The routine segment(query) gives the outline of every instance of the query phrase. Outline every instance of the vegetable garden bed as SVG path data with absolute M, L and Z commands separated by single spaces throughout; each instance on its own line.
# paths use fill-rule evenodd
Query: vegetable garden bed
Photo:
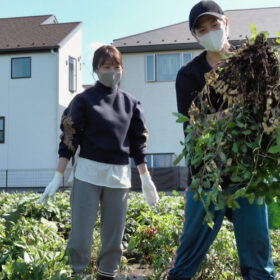
M 24 280 L 57 279 L 70 279 L 71 269 L 67 263 L 67 259 L 64 255 L 64 251 L 71 227 L 70 222 L 70 215 L 69 192 L 56 193 L 56 202 L 49 201 L 46 206 L 37 205 L 36 201 L 40 194 L 28 193 L 15 193 L 11 194 L 5 193 L 0 194 L 0 279 Z M 126 228 L 123 240 L 125 250 L 121 266 L 121 273 L 124 277 L 130 275 L 141 276 L 142 270 L 147 279 L 164 279 L 176 250 L 183 225 L 184 199 L 182 195 L 175 193 L 170 197 L 161 192 L 159 205 L 151 209 L 145 204 L 142 194 L 131 192 L 129 202 Z M 235 241 L 231 223 L 225 220 L 216 240 L 210 249 L 202 266 L 195 279 L 216 279 L 241 279 L 238 266 L 238 257 L 235 245 Z M 98 220 L 96 226 L 92 248 L 92 260 L 87 269 L 87 274 L 94 276 L 96 269 L 95 265 L 97 254 L 100 248 L 100 237 L 99 233 L 100 221 Z M 280 229 L 271 230 L 275 267 L 279 278 L 280 268 Z

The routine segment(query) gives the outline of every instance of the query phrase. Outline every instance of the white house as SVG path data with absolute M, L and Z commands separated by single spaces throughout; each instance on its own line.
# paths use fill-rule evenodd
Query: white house
M 82 22 L 59 23 L 54 15 L 44 15 L 36 16 L 0 19 L 0 187 L 29 186 L 45 185 L 48 181 L 56 166 L 60 130 L 59 129 L 61 113 L 76 93 L 82 91 L 82 73 L 81 69 L 82 45 Z
M 200 53 L 202 49 L 191 34 L 189 30 L 189 23 L 186 21 L 177 24 L 114 40 L 113 43 L 121 52 L 123 56 L 124 70 L 124 76 L 121 82 L 121 87 L 133 95 L 141 101 L 143 105 L 147 122 L 147 126 L 150 132 L 150 136 L 148 145 L 150 153 L 173 153 L 177 155 L 181 153 L 182 147 L 179 142 L 183 140 L 183 133 L 182 124 L 176 123 L 176 119 L 171 112 L 177 112 L 177 108 L 175 86 L 175 81 L 178 70 L 181 66 Z M 268 31 L 271 39 L 276 38 L 277 34 L 280 30 L 280 7 L 272 8 L 237 10 L 226 11 L 225 14 L 229 19 L 229 39 L 232 45 L 240 44 L 247 37 L 251 37 L 250 24 L 254 24 L 258 31 Z M 165 154 L 162 162 L 170 162 L 171 154 Z

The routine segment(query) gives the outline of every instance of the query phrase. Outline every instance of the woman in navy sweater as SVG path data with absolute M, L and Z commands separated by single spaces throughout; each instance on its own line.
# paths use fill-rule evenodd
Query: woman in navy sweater
M 74 180 L 71 196 L 72 224 L 70 239 L 67 246 L 67 250 L 70 255 L 72 267 L 75 273 L 81 274 L 90 262 L 93 231 L 100 203 L 101 219 L 101 234 L 102 246 L 97 259 L 98 273 L 98 279 L 114 279 L 119 269 L 122 253 L 122 239 L 125 226 L 128 192 L 131 187 L 129 157 L 133 158 L 137 166 L 141 179 L 143 193 L 149 206 L 155 205 L 158 200 L 157 191 L 148 171 L 145 157 L 148 135 L 141 103 L 120 89 L 118 85 L 122 77 L 123 67 L 121 53 L 113 46 L 102 46 L 95 52 L 93 60 L 93 71 L 97 74 L 99 79 L 94 86 L 77 95 L 63 113 L 61 123 L 62 134 L 59 149 L 59 163 L 53 179 L 46 188 L 39 202 L 44 202 L 56 192 L 62 182 L 63 175 L 70 158 L 74 156 L 78 147 L 80 147 L 79 155 L 73 168 Z

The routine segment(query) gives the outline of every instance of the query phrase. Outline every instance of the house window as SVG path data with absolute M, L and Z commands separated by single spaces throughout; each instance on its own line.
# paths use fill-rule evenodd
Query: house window
M 189 62 L 192 58 L 192 53 L 172 53 L 168 54 L 152 54 L 146 56 L 146 82 L 165 81 L 174 81 L 181 66 Z
M 172 167 L 174 167 L 173 162 L 175 158 L 175 157 L 174 153 L 155 153 L 153 154 L 147 154 L 146 157 L 147 163 L 147 167 L 152 168 Z M 131 167 L 135 168 L 136 166 L 134 162 L 135 161 L 131 161 Z
M 177 54 L 165 54 L 157 55 L 157 81 L 172 81 L 176 79 L 177 73 L 180 67 L 180 55 L 179 53 Z
M 155 55 L 147 55 L 146 60 L 146 81 L 155 81 Z
M 22 57 L 18 58 L 12 58 L 11 61 L 11 77 L 12 79 L 25 78 L 31 78 L 31 57 Z
M 190 53 L 183 53 L 183 63 L 182 61 L 183 65 L 184 65 L 188 63 L 192 58 L 192 54 Z
M 5 141 L 5 117 L 0 117 L 0 143 L 4 143 Z
M 71 57 L 69 57 L 69 91 L 71 92 L 75 92 L 77 89 L 77 60 L 75 58 Z

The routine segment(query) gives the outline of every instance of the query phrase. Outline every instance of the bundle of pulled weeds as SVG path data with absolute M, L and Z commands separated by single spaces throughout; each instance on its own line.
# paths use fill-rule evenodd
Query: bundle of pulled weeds
M 217 209 L 222 209 L 225 205 L 234 208 L 239 208 L 237 197 L 247 197 L 251 202 L 258 197 L 260 205 L 265 201 L 269 202 L 273 199 L 280 197 L 280 170 L 279 166 L 280 146 L 280 103 L 279 62 L 277 50 L 271 47 L 263 34 L 259 34 L 253 42 L 249 41 L 240 48 L 232 52 L 211 71 L 205 75 L 206 84 L 192 104 L 189 110 L 189 124 L 186 130 L 188 134 L 185 141 L 186 159 L 187 165 L 192 166 L 192 188 L 200 199 L 207 193 L 205 204 L 207 208 L 213 201 Z

